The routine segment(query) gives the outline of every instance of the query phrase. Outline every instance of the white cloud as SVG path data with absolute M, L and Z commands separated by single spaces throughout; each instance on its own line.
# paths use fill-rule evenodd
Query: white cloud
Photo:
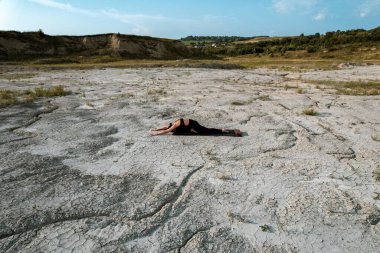
M 49 7 L 61 10 L 68 12 L 81 14 L 95 17 L 99 15 L 95 12 L 84 9 L 74 7 L 71 5 L 67 3 L 63 3 L 53 0 L 30 0 L 28 1 L 32 2 Z
M 112 19 L 132 26 L 130 29 L 135 34 L 141 35 L 160 36 L 166 36 L 171 37 L 174 33 L 178 34 L 182 34 L 185 26 L 190 33 L 201 32 L 206 29 L 208 29 L 211 31 L 206 33 L 212 33 L 213 28 L 223 27 L 224 22 L 223 21 L 225 17 L 217 16 L 209 14 L 203 16 L 198 19 L 192 19 L 176 18 L 159 15 L 133 14 L 120 12 L 114 9 L 110 9 L 106 10 L 102 10 L 101 13 L 105 16 Z
M 275 10 L 280 13 L 288 13 L 296 11 L 305 11 L 309 10 L 314 7 L 318 4 L 318 0 L 273 0 L 273 5 Z
M 359 16 L 363 18 L 364 18 L 372 14 L 380 9 L 380 0 L 366 0 L 359 8 Z
M 326 17 L 326 13 L 322 11 L 318 13 L 313 17 L 313 20 L 317 21 L 321 21 L 325 19 Z
M 132 31 L 133 33 L 141 35 L 147 35 L 151 32 L 147 24 L 152 22 L 156 23 L 157 22 L 161 22 L 169 20 L 168 18 L 161 15 L 155 15 L 135 14 L 131 14 L 121 13 L 114 9 L 111 9 L 107 10 L 102 10 L 101 13 L 109 18 L 111 18 L 123 23 L 129 24 L 133 26 Z
M 146 20 L 151 20 L 160 21 L 168 19 L 164 16 L 160 15 L 155 15 L 135 14 L 131 14 L 121 13 L 114 9 L 111 9 L 107 10 L 102 10 L 102 13 L 107 16 L 111 18 L 113 18 L 125 23 L 129 23 L 132 24 Z

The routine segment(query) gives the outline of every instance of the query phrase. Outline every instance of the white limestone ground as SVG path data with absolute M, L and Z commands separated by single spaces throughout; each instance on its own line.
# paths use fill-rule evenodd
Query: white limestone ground
M 35 78 L 12 81 L 0 78 L 0 88 L 23 89 L 32 88 L 42 82 L 45 86 L 62 85 L 75 92 L 70 96 L 38 100 L 32 105 L 19 105 L 0 109 L 0 252 L 377 252 L 380 248 L 380 182 L 375 180 L 373 173 L 380 168 L 380 96 L 336 96 L 333 89 L 318 89 L 304 80 L 380 80 L 380 66 L 367 66 L 331 72 L 317 71 L 296 74 L 271 70 L 139 69 L 74 70 L 39 72 Z M 240 128 L 246 135 L 241 138 L 228 137 L 166 136 L 150 137 L 147 133 L 149 129 L 181 117 L 190 117 L 209 127 Z M 303 109 L 312 105 L 318 112 L 318 116 L 307 116 L 302 113 Z M 294 86 L 302 87 L 304 93 L 298 93 Z

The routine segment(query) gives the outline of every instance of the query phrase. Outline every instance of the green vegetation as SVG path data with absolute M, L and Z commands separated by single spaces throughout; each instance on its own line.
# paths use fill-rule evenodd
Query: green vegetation
M 238 222 L 245 223 L 253 223 L 250 221 L 238 214 L 234 213 L 230 210 L 227 212 L 227 216 L 230 222 L 234 222 L 236 219 Z
M 0 79 L 4 79 L 12 81 L 13 80 L 27 79 L 32 78 L 38 75 L 35 73 L 3 73 L 1 74 L 0 75 Z
M 184 38 L 179 39 L 182 41 L 198 41 L 203 42 L 203 41 L 222 42 L 232 42 L 249 40 L 258 37 L 250 37 L 232 36 L 188 36 Z M 266 37 L 268 36 L 263 36 Z M 261 37 L 260 35 L 259 37 Z
M 246 41 L 257 38 L 261 38 L 261 36 L 257 37 L 251 37 L 231 36 L 188 36 L 184 38 L 179 39 L 186 45 L 190 45 L 194 47 L 201 48 L 207 46 L 211 46 L 213 47 L 223 45 L 227 45 L 227 43 Z M 265 38 L 268 36 L 264 36 Z
M 373 175 L 376 181 L 380 181 L 380 169 L 376 169 L 378 170 L 373 171 Z
M 378 81 L 351 81 L 347 82 L 337 81 L 326 80 L 328 81 L 318 80 L 308 80 L 304 82 L 306 82 L 314 84 L 327 86 L 327 87 L 335 89 L 336 89 L 338 95 L 357 95 L 355 96 L 366 95 L 368 96 L 373 95 L 379 95 L 380 93 L 380 82 Z
M 260 95 L 258 98 L 258 100 L 265 101 L 271 101 L 271 99 L 269 95 Z
M 0 32 L 0 36 L 9 39 L 25 40 L 33 44 L 40 45 L 41 36 L 57 51 L 65 47 L 65 43 L 71 43 L 68 50 L 62 55 L 3 55 L 4 59 L 18 65 L 36 68 L 78 68 L 82 69 L 91 68 L 117 67 L 124 68 L 157 67 L 176 67 L 224 69 L 257 68 L 261 67 L 279 69 L 287 71 L 299 71 L 313 69 L 329 70 L 338 69 L 340 64 L 350 62 L 361 64 L 380 64 L 380 27 L 368 31 L 360 29 L 356 30 L 328 32 L 324 34 L 304 35 L 289 37 L 276 37 L 200 36 L 191 36 L 181 39 L 189 48 L 183 47 L 177 48 L 171 44 L 167 44 L 171 57 L 162 59 L 154 59 L 143 53 L 135 55 L 120 54 L 106 47 L 87 52 L 79 37 L 69 37 L 65 39 L 57 36 L 50 36 L 40 33 Z M 147 37 L 116 35 L 123 39 L 129 39 L 137 43 L 145 43 L 153 39 Z M 104 34 L 106 38 L 114 36 L 114 34 Z M 166 42 L 166 40 L 152 38 L 156 41 Z M 42 53 L 47 50 L 41 47 Z M 180 50 L 187 51 L 187 55 Z M 13 80 L 17 77 L 8 77 Z M 90 38 L 98 36 L 85 36 Z M 184 58 L 187 60 L 177 60 Z
M 30 94 L 35 97 L 48 97 L 63 96 L 67 95 L 71 92 L 65 91 L 65 90 L 63 86 L 59 85 L 60 86 L 54 86 L 47 89 L 41 86 L 35 88 L 33 93 L 32 91 Z
M 375 133 L 371 134 L 371 136 L 372 140 L 377 141 L 379 141 L 380 143 L 380 135 L 376 133 Z
M 220 159 L 216 156 L 216 152 L 215 154 L 212 150 L 208 150 L 207 149 L 206 154 L 209 160 L 214 162 L 216 166 L 217 165 L 220 165 L 221 163 Z
M 17 103 L 17 97 L 18 93 L 16 91 L 4 90 L 0 90 L 0 105 L 1 107 L 11 105 Z
M 130 98 L 136 96 L 131 92 L 127 92 L 125 93 L 121 93 L 119 96 L 123 98 Z
M 242 106 L 247 105 L 252 103 L 252 101 L 250 100 L 246 101 L 239 100 L 231 102 L 231 105 L 238 106 Z
M 14 90 L 0 90 L 0 107 L 4 107 L 12 105 L 26 103 L 30 103 L 34 102 L 35 99 L 42 97 L 48 97 L 63 96 L 67 95 L 71 93 L 70 91 L 65 90 L 63 86 L 54 86 L 47 89 L 46 89 L 42 87 L 37 87 L 33 90 L 16 91 Z
M 272 230 L 270 226 L 266 224 L 262 225 L 261 224 L 260 229 L 264 232 L 271 232 Z
M 309 108 L 305 108 L 303 111 L 304 116 L 305 115 L 311 116 L 315 116 L 319 113 L 313 108 L 311 107 L 307 107 Z
M 219 174 L 217 175 L 218 179 L 219 179 L 223 181 L 235 180 L 234 179 L 230 174 Z
M 287 84 L 284 86 L 286 90 L 291 89 L 295 89 L 299 90 L 299 87 L 298 86 L 294 86 Z
M 200 49 L 200 53 L 206 55 L 227 55 L 231 56 L 253 54 L 260 54 L 273 55 L 278 54 L 285 57 L 286 52 L 299 51 L 303 51 L 307 54 L 324 53 L 326 57 L 333 57 L 334 54 L 326 54 L 327 53 L 337 51 L 343 50 L 345 54 L 359 50 L 377 50 L 371 48 L 378 46 L 380 41 L 380 27 L 375 29 L 366 31 L 362 29 L 343 31 L 328 32 L 323 35 L 318 33 L 306 36 L 302 34 L 300 36 L 276 38 L 267 38 L 264 40 L 254 40 L 246 41 L 243 43 L 229 43 L 216 45 L 218 37 L 188 37 L 188 39 L 197 40 L 195 39 L 204 40 L 208 39 L 208 42 Z M 251 38 L 239 39 L 237 36 L 234 41 L 232 36 L 231 39 L 226 42 L 247 40 Z
M 162 88 L 154 88 L 152 89 L 148 89 L 147 94 L 150 95 L 165 95 L 168 93 Z

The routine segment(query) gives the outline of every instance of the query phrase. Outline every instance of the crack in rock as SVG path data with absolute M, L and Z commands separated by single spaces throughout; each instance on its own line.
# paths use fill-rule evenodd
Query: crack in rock
M 199 234 L 205 232 L 206 232 L 211 228 L 206 228 L 208 229 L 202 229 L 198 230 L 193 233 L 185 240 L 184 241 L 180 247 L 178 248 L 177 253 L 181 253 L 182 249 L 185 248 L 190 241 Z
M 53 112 L 58 109 L 59 109 L 59 106 L 55 105 L 51 105 L 53 106 L 48 106 L 47 108 L 40 111 L 39 111 L 33 115 L 33 118 L 31 119 L 26 123 L 20 126 L 14 127 L 8 129 L 9 131 L 14 132 L 19 129 L 21 128 L 25 128 L 30 126 L 41 119 L 41 117 L 40 116 L 44 114 L 48 114 Z
M 190 178 L 198 171 L 202 169 L 205 165 L 206 164 L 202 164 L 202 165 L 191 171 L 184 177 L 179 186 L 172 196 L 170 196 L 163 201 L 156 209 L 135 219 L 136 221 L 140 221 L 149 217 L 155 216 L 158 213 L 162 211 L 162 210 L 165 206 L 174 204 L 180 197 L 182 194 L 183 190 L 186 186 Z

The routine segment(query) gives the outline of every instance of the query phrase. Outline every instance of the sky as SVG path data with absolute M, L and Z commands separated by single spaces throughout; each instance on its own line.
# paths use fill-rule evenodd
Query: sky
M 41 29 L 44 33 L 52 35 L 78 35 L 110 33 L 134 34 L 177 39 L 191 35 L 203 36 L 207 35 L 234 36 L 279 36 L 322 33 L 330 31 L 356 29 L 372 29 L 380 26 L 380 0 L 186 0 L 63 0 L 0 0 L 0 30 L 35 31 Z

